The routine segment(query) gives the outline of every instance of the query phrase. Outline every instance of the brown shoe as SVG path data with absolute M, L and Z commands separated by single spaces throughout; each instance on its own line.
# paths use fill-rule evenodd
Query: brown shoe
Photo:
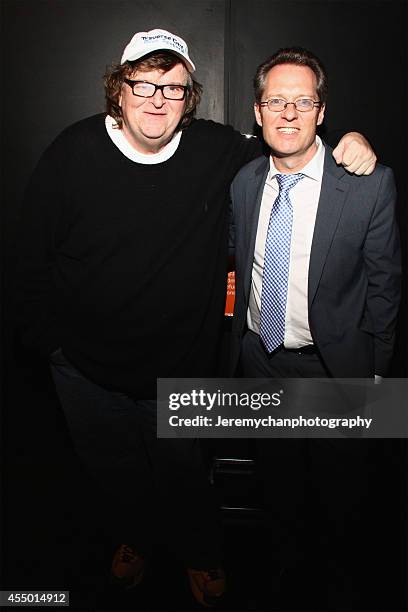
M 139 584 L 142 580 L 144 575 L 145 559 L 140 555 L 131 547 L 123 543 L 116 551 L 114 555 L 111 570 L 111 583 L 116 586 L 126 589 L 129 589 Z
M 187 572 L 189 579 L 192 592 L 196 600 L 202 605 L 208 607 L 214 607 L 219 603 L 226 590 L 226 579 L 224 571 L 220 568 L 209 570 L 200 570 L 189 568 L 188 567 Z

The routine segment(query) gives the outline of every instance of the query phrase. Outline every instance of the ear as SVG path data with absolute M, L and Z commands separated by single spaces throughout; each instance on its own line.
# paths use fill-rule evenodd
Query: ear
M 317 119 L 317 125 L 321 125 L 323 122 L 325 111 L 325 105 L 322 105 L 320 108 Z
M 262 119 L 261 110 L 258 104 L 258 103 L 255 102 L 254 105 L 254 111 L 257 124 L 261 127 L 262 127 Z
M 123 94 L 126 85 L 123 81 L 121 86 L 120 93 L 118 100 L 118 104 L 120 108 L 122 106 Z

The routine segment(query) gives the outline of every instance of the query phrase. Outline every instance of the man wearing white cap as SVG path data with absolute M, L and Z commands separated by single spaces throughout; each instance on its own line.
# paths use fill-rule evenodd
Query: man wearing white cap
M 129 587 L 141 582 L 146 557 L 150 556 L 155 540 L 186 564 L 194 597 L 205 606 L 213 606 L 225 590 L 224 575 L 221 566 L 220 540 L 211 494 L 196 440 L 156 440 L 155 399 L 157 377 L 208 377 L 216 375 L 218 342 L 223 318 L 226 279 L 228 188 L 239 168 L 260 154 L 260 144 L 227 127 L 210 121 L 194 119 L 202 88 L 191 76 L 195 68 L 184 40 L 164 30 L 136 33 L 125 49 L 120 63 L 105 75 L 106 113 L 87 118 L 65 129 L 43 154 L 26 191 L 21 228 L 18 315 L 25 344 L 49 356 L 55 384 L 77 451 L 97 483 L 107 492 L 106 500 L 111 500 L 107 524 L 117 545 L 111 574 L 117 584 Z M 357 134 L 342 141 L 336 153 L 352 172 L 370 173 L 376 159 L 364 138 Z

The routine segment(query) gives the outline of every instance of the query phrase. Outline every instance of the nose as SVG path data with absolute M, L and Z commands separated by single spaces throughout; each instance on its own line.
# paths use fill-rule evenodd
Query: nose
M 155 93 L 150 99 L 156 108 L 160 108 L 164 105 L 166 100 L 163 95 L 162 91 L 160 89 L 156 89 Z
M 287 105 L 285 109 L 281 112 L 281 116 L 285 118 L 286 120 L 291 121 L 297 118 L 298 116 L 298 111 L 297 111 L 294 103 L 287 103 Z

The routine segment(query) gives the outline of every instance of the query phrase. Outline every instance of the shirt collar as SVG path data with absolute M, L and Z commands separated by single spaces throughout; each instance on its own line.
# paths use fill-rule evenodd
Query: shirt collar
M 316 140 L 317 150 L 312 159 L 301 169 L 301 173 L 313 180 L 318 181 L 322 181 L 324 163 L 325 149 L 322 141 L 319 136 L 316 135 Z M 270 166 L 267 178 L 267 183 L 276 183 L 275 176 L 280 173 L 275 166 L 271 155 L 269 159 Z
M 125 137 L 122 130 L 118 129 L 115 121 L 110 115 L 106 115 L 105 122 L 106 130 L 112 141 L 125 156 L 132 161 L 143 164 L 151 165 L 161 163 L 168 160 L 175 152 L 179 145 L 182 133 L 182 131 L 179 131 L 174 134 L 172 140 L 157 153 L 148 155 L 149 154 L 142 154 L 132 147 Z

